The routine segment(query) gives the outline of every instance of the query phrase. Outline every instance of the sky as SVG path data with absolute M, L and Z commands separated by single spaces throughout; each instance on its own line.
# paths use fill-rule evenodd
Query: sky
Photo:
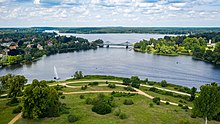
M 110 26 L 139 27 L 220 27 L 220 0 L 0 0 L 0 27 L 22 27 L 51 26 L 62 27 L 103 27 Z

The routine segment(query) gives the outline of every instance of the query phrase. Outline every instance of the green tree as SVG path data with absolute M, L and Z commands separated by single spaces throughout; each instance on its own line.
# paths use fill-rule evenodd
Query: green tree
M 21 115 L 25 118 L 29 118 L 31 119 L 35 118 L 52 117 L 59 116 L 59 111 L 60 103 L 57 91 L 52 87 L 49 87 L 46 83 L 46 81 L 39 81 L 35 79 L 36 80 L 33 80 L 31 85 L 27 86 L 24 91 L 24 94 L 22 98 L 23 108 L 23 115 Z
M 83 78 L 83 74 L 82 71 L 76 71 L 74 75 L 74 78 L 79 79 Z
M 167 81 L 166 80 L 162 80 L 161 82 L 161 86 L 164 87 L 168 86 L 167 85 Z
M 195 99 L 196 95 L 197 88 L 193 87 L 191 89 L 191 96 L 190 100 L 193 101 Z
M 131 80 L 128 78 L 124 78 L 123 81 L 123 85 L 130 85 L 131 84 Z
M 206 85 L 200 87 L 200 96 L 195 99 L 193 103 L 194 103 L 193 114 L 197 116 L 203 117 L 205 121 L 205 124 L 207 124 L 207 120 L 210 120 L 214 117 L 213 116 L 217 115 L 218 112 L 220 112 L 219 110 L 220 106 L 220 91 L 218 86 Z
M 27 80 L 24 76 L 18 75 L 14 76 L 13 78 L 9 78 L 7 82 L 9 85 L 8 97 L 12 97 L 12 99 L 15 99 L 20 93 L 21 95 L 23 88 L 24 90 L 24 86 L 27 82 Z
M 138 76 L 132 76 L 130 80 L 131 80 L 131 86 L 137 88 L 141 87 L 140 86 L 140 80 Z

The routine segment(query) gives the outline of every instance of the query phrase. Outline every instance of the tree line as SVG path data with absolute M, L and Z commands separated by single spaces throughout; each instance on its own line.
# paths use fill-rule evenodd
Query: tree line
M 155 54 L 172 56 L 185 55 L 189 55 L 193 56 L 194 59 L 197 59 L 205 61 L 216 64 L 220 64 L 220 33 L 207 33 L 203 34 L 199 34 L 186 36 L 166 36 L 163 38 L 155 39 L 151 38 L 150 40 L 143 40 L 139 42 L 135 43 L 134 48 L 135 51 L 142 52 L 146 52 Z M 211 44 L 214 46 L 207 46 L 207 45 L 210 39 L 215 44 Z

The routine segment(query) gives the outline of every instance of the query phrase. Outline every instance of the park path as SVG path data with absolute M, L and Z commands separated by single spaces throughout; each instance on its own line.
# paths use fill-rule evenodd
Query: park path
M 77 81 L 65 82 L 58 84 L 60 85 L 65 85 L 73 83 L 77 83 L 90 82 L 104 82 L 108 81 L 106 82 L 120 83 L 122 84 L 124 82 L 120 81 L 108 80 L 84 80 L 82 81 Z M 190 94 L 178 91 L 166 89 L 164 88 L 157 87 L 144 84 L 142 84 L 140 85 L 146 87 L 150 88 L 154 87 L 154 88 L 165 91 L 171 92 L 182 95 L 191 96 Z M 52 86 L 56 86 L 57 84 L 51 84 L 53 85 L 49 85 Z M 77 87 L 79 86 L 72 86 L 72 88 L 75 87 L 79 88 Z
M 8 124 L 13 124 L 18 120 L 21 118 L 22 114 L 23 113 L 20 113 L 14 117 Z
M 86 81 L 67 82 L 61 83 L 59 85 L 65 86 L 69 88 L 79 88 L 82 86 L 70 86 L 67 84 L 76 83 L 91 82 L 104 82 L 108 81 L 109 82 L 122 83 L 121 81 L 117 81 L 105 80 L 88 80 Z M 111 91 L 84 91 L 80 92 L 67 92 L 65 93 L 64 91 L 64 94 L 73 94 L 88 93 L 94 93 L 113 92 Z M 146 93 L 139 89 L 133 87 L 134 90 L 138 92 L 131 92 L 134 93 L 138 93 L 136 94 L 142 95 L 148 98 L 153 99 L 154 97 Z M 162 88 L 155 87 L 156 88 L 161 90 L 168 91 L 183 95 L 187 95 L 188 97 L 188 94 L 186 93 L 181 92 L 172 90 L 170 90 Z M 173 105 L 177 106 L 180 104 L 176 103 L 167 101 L 163 100 L 160 100 L 161 103 L 165 103 L 166 104 L 168 102 L 170 103 L 168 104 Z M 117 86 L 123 87 L 127 87 L 127 86 L 119 84 L 114 84 Z M 100 84 L 97 86 L 108 86 L 108 84 Z M 129 92 L 127 91 L 116 91 L 119 92 Z M 144 86 L 148 87 L 147 85 L 141 85 Z M 189 107 L 189 109 L 192 109 L 192 107 Z M 152 87 L 154 86 L 150 86 L 149 87 L 151 87 Z

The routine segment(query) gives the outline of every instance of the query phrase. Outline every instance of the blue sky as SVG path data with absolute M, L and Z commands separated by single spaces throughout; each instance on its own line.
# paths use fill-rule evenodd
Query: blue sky
M 183 27 L 196 26 L 209 26 L 213 27 L 220 26 L 220 0 L 0 0 L 0 27 L 21 27 L 44 26 L 51 26 L 74 27 L 84 27 L 107 26 L 127 26 L 131 27 L 138 26 L 151 27 L 158 26 L 156 27 L 165 26 Z

